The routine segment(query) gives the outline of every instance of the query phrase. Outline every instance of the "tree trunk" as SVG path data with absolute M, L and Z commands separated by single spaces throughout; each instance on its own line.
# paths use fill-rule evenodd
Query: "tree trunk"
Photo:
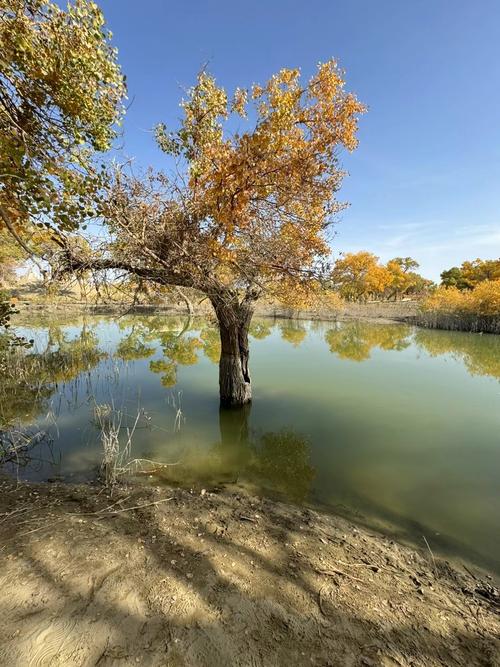
M 254 309 L 252 302 L 244 299 L 241 304 L 234 295 L 229 292 L 211 298 L 219 324 L 221 344 L 221 355 L 219 363 L 219 378 L 220 400 L 222 406 L 229 407 L 241 406 L 251 401 L 251 382 L 249 372 L 249 353 L 248 332 Z

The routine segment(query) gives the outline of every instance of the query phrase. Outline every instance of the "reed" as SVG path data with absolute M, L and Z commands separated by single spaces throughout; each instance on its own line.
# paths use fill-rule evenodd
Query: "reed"
M 454 287 L 439 287 L 423 301 L 416 317 L 416 323 L 425 327 L 438 329 L 468 331 L 468 332 L 500 334 L 500 280 L 486 280 L 476 285 L 475 289 L 462 291 Z
M 106 487 L 113 488 L 117 482 L 119 477 L 126 469 L 130 459 L 132 442 L 142 411 L 139 410 L 132 426 L 123 426 L 124 414 L 122 410 L 116 410 L 112 404 L 94 404 L 94 420 L 100 431 L 101 442 L 103 449 L 103 457 L 101 462 L 100 477 Z M 126 439 L 124 443 L 119 434 L 124 427 L 126 434 Z

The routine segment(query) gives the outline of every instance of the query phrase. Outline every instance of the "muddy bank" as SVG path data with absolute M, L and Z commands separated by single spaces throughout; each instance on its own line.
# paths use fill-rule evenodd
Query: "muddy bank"
M 7 479 L 0 486 L 1 593 L 0 658 L 1 665 L 101 666 L 126 665 L 193 667 L 308 665 L 423 665 L 500 665 L 500 601 L 493 581 L 482 572 L 453 567 L 427 553 L 413 550 L 339 517 L 248 495 L 242 489 L 189 490 L 124 486 L 109 496 L 100 487 L 19 484 Z

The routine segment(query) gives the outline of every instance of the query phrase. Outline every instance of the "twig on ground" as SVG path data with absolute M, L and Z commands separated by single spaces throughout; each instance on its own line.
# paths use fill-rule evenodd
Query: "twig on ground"
M 66 515 L 57 520 L 26 532 L 15 535 L 7 540 L 6 543 L 18 538 L 26 536 L 44 529 L 48 529 L 62 522 L 71 516 L 77 517 L 86 516 L 98 516 L 99 518 L 103 518 L 121 513 L 155 505 L 172 500 L 174 496 L 126 508 L 123 508 L 119 510 L 107 511 L 108 508 L 94 512 L 67 513 Z M 111 507 L 117 503 L 115 503 L 109 507 Z M 1 548 L 3 549 L 5 545 Z
M 334 568 L 330 570 L 321 570 L 317 569 L 315 570 L 317 573 L 329 576 L 333 576 L 340 575 L 353 580 L 363 583 L 365 583 L 364 580 L 344 572 L 344 571 Z
M 427 540 L 425 536 L 423 534 L 422 536 L 424 541 L 431 556 L 432 561 L 434 573 L 437 579 L 438 573 L 435 559 L 433 553 Z
M 109 515 L 113 515 L 128 511 L 139 509 L 155 505 L 172 500 L 174 496 L 170 497 L 151 502 L 117 510 L 110 511 L 105 513 L 104 514 L 105 510 L 101 510 L 96 512 L 88 513 L 77 513 L 72 516 L 80 516 L 84 515 L 89 516 L 95 516 L 104 517 Z

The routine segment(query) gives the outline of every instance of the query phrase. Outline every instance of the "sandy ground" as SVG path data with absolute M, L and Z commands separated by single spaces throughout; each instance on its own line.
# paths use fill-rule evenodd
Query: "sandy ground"
M 136 665 L 181 667 L 334 666 L 365 666 L 500 665 L 500 600 L 493 581 L 477 571 L 453 568 L 450 564 L 356 526 L 342 518 L 254 497 L 239 489 L 186 491 L 162 488 L 120 487 L 110 496 L 97 486 L 26 485 L 7 480 L 0 483 L 0 663 L 3 667 Z

